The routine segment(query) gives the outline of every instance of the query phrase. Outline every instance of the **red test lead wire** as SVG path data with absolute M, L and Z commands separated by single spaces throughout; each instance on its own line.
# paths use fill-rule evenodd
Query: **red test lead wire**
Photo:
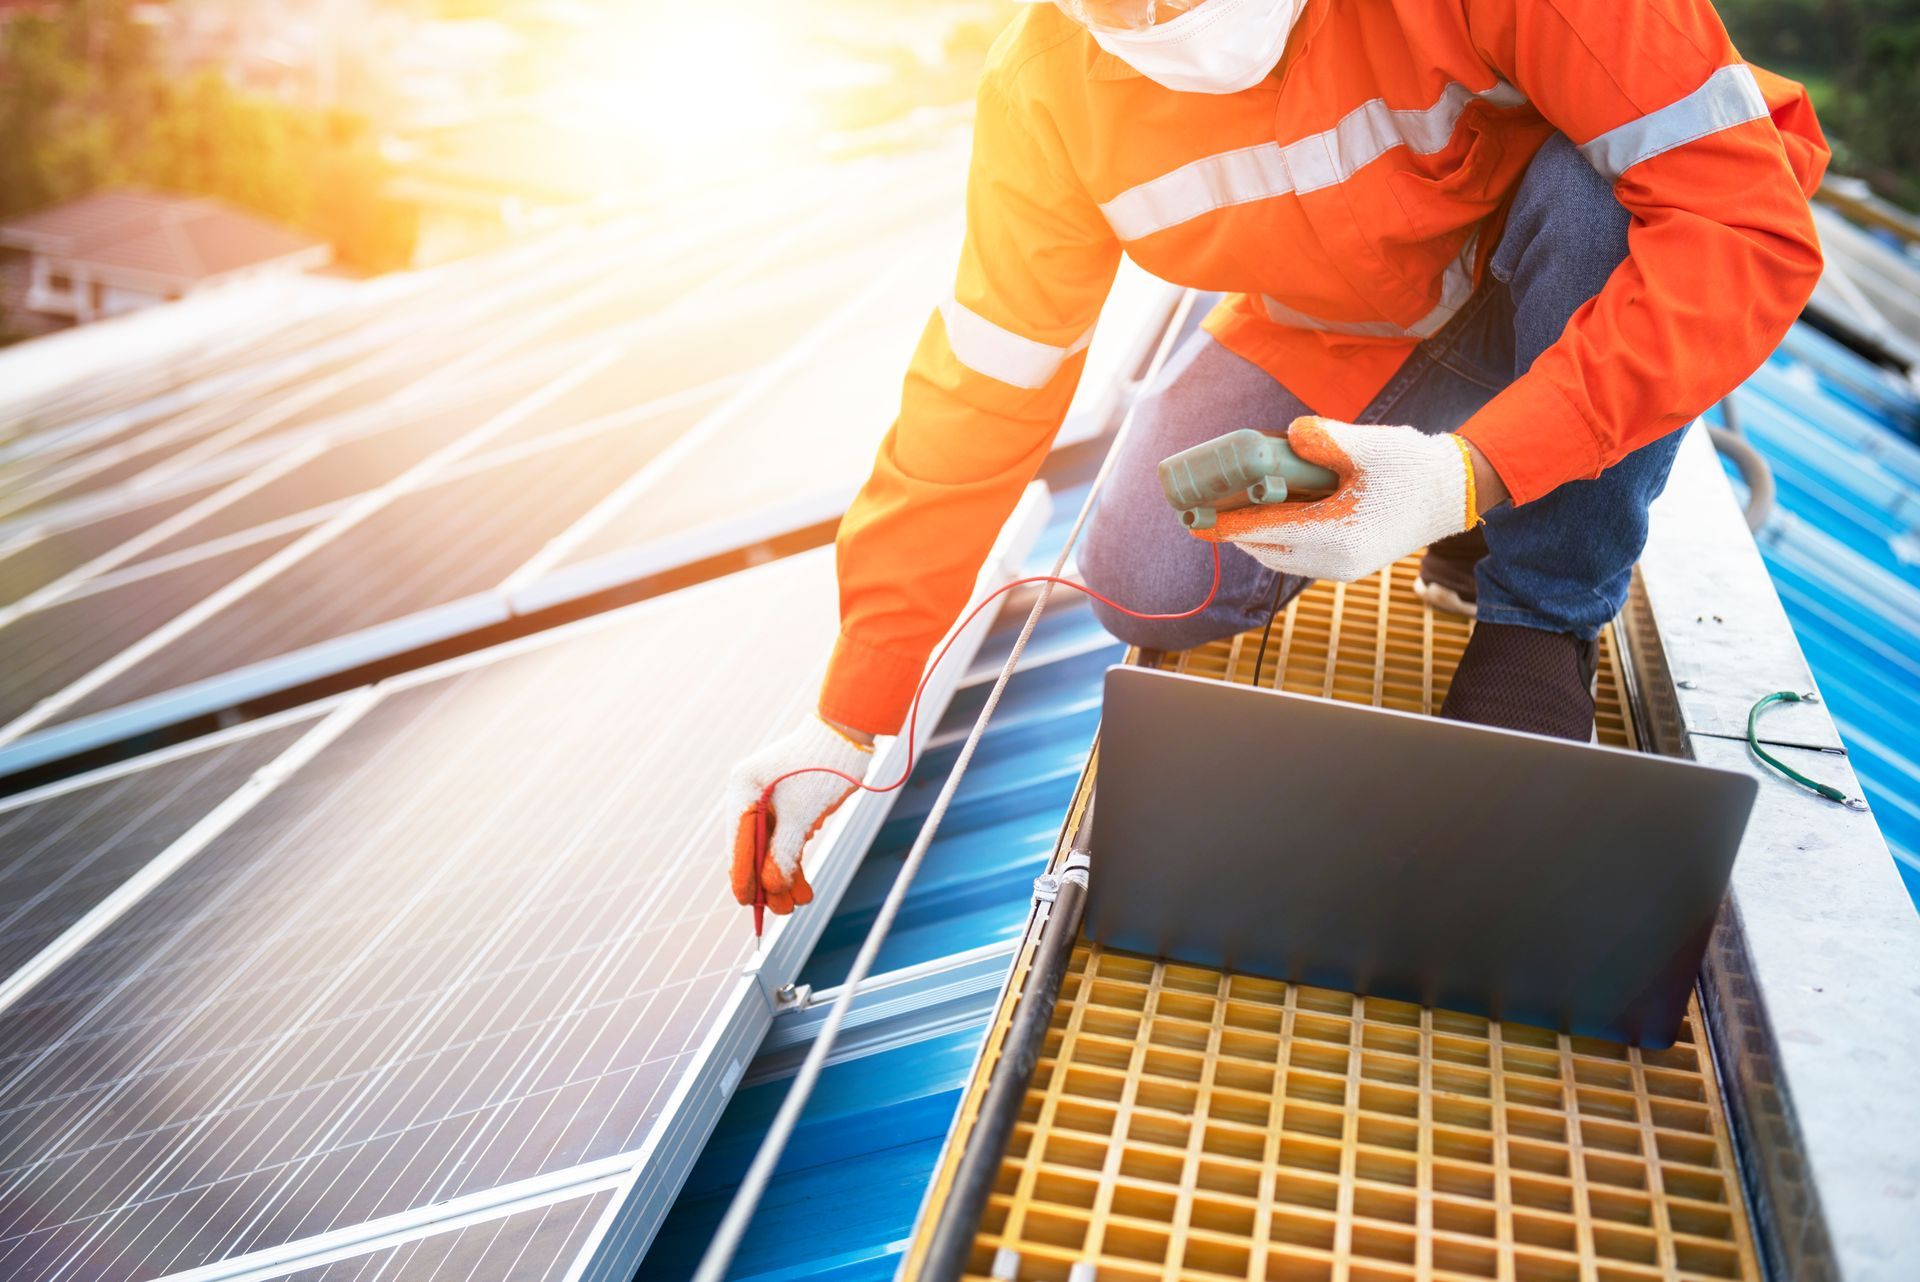
M 1029 585 L 1052 584 L 1078 591 L 1129 617 L 1151 621 L 1170 621 L 1190 618 L 1209 608 L 1218 594 L 1222 570 L 1219 543 L 1209 543 L 1212 553 L 1212 580 L 1205 598 L 1193 608 L 1175 613 L 1144 613 L 1130 609 L 1084 585 L 1059 576 L 1043 575 L 1014 579 L 984 597 L 950 633 L 927 667 L 912 699 L 906 729 L 907 757 L 900 777 L 888 785 L 870 785 L 836 768 L 824 766 L 801 767 L 779 775 L 767 784 L 754 807 L 755 877 L 753 908 L 755 940 L 762 937 L 766 895 L 762 875 L 768 854 L 773 813 L 772 797 L 779 783 L 806 773 L 830 773 L 859 789 L 878 794 L 896 791 L 906 783 L 914 768 L 917 717 L 927 686 L 954 643 L 990 603 L 1015 589 Z

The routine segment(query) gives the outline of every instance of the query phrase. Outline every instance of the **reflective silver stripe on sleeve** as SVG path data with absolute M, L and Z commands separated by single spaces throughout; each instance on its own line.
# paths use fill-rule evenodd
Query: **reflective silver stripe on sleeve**
M 1263 294 L 1261 300 L 1268 318 L 1279 324 L 1296 328 L 1366 337 L 1427 339 L 1438 333 L 1469 299 L 1473 291 L 1473 265 L 1476 257 L 1477 237 L 1472 237 L 1442 275 L 1440 299 L 1433 309 L 1410 326 L 1400 326 L 1388 321 L 1358 322 L 1333 321 L 1315 317 Z
M 1768 116 L 1768 107 L 1750 68 L 1744 64 L 1730 64 L 1713 73 L 1699 88 L 1671 104 L 1611 130 L 1578 147 L 1599 174 L 1614 182 L 1633 165 L 1717 132 Z
M 1061 347 L 1040 343 L 998 326 L 949 296 L 937 308 L 944 321 L 948 344 L 957 359 L 974 372 L 1018 388 L 1039 389 L 1049 383 L 1067 359 L 1087 347 L 1092 333 L 1091 329 L 1071 346 Z
M 1404 145 L 1417 154 L 1431 154 L 1445 149 L 1467 104 L 1478 98 L 1503 108 L 1525 103 L 1525 96 L 1506 82 L 1498 82 L 1479 94 L 1451 82 L 1432 107 L 1416 110 L 1394 110 L 1381 99 L 1368 100 L 1330 129 L 1286 144 L 1267 143 L 1204 157 L 1125 191 L 1100 206 L 1115 234 L 1123 241 L 1137 240 L 1221 208 L 1292 193 L 1305 193 L 1344 182 L 1394 146 Z

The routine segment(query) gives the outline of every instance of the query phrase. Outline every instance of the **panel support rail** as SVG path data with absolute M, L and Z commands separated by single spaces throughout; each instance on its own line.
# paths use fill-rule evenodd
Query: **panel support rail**
M 941 1207 L 922 1277 L 929 1282 L 958 1282 L 964 1275 L 978 1229 L 1019 1117 L 1029 1085 L 1043 1051 L 1067 967 L 1077 942 L 1086 900 L 1094 798 L 1082 809 L 1064 869 L 1040 877 L 1035 898 L 1050 898 L 1039 941 L 977 1119 L 959 1161 L 951 1194 Z

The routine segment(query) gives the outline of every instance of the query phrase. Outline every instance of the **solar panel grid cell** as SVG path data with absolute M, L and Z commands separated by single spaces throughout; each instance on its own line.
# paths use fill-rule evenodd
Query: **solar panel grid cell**
M 68 598 L 0 627 L 0 652 L 8 657 L 0 670 L 0 725 L 13 720 L 248 569 L 261 562 L 292 541 L 295 534 L 284 533 L 152 576 L 93 593 Z
M 296 721 L 235 738 L 229 737 L 142 770 L 107 773 L 92 782 L 0 803 L 0 979 L 16 970 L 201 819 L 222 798 L 231 794 L 256 770 L 273 760 L 308 728 L 307 721 Z
M 527 298 L 548 287 L 563 291 L 591 273 L 591 264 L 563 261 L 506 281 L 489 276 L 455 296 L 419 298 L 311 350 L 294 352 L 287 359 L 261 362 L 254 376 L 161 413 L 120 434 L 112 447 L 94 446 L 37 477 L 33 491 L 15 498 L 20 511 L 99 494 L 136 477 L 198 467 L 240 445 L 334 420 L 343 414 L 371 408 L 472 352 L 484 336 L 505 333 L 527 324 Z
M 0 1276 L 142 1279 L 633 1149 L 656 1120 L 689 1054 L 733 994 L 750 944 L 707 865 L 698 805 L 738 748 L 736 707 L 758 724 L 797 714 L 807 685 L 759 657 L 753 635 L 608 626 L 572 641 L 392 694 L 0 1022 Z M 783 635 L 808 638 L 798 653 L 820 653 L 833 629 L 824 557 L 754 601 L 782 608 Z M 726 673 L 726 684 L 701 706 L 663 695 L 698 673 Z
M 135 536 L 181 512 L 209 496 L 217 487 L 198 487 L 140 506 L 115 512 L 94 521 L 43 535 L 0 557 L 0 605 L 10 604 L 42 589 Z
M 579 505 L 556 504 L 550 519 L 479 537 L 470 533 L 477 515 L 507 513 L 539 492 L 539 486 L 505 481 L 506 495 L 484 494 L 486 482 L 462 481 L 479 498 L 410 522 L 412 510 L 431 508 L 443 496 L 422 494 L 389 504 L 143 657 L 124 656 L 125 670 L 69 693 L 64 704 L 41 718 L 44 726 L 64 725 L 217 679 L 271 658 L 426 612 L 453 600 L 494 587 L 617 487 L 633 470 L 598 459 L 570 488 L 580 494 L 606 477 L 614 480 Z M 925 228 L 866 240 L 842 257 L 810 262 L 740 289 L 745 296 L 694 297 L 659 318 L 657 338 L 698 333 L 700 349 L 729 353 L 718 369 L 800 349 L 822 325 L 840 326 L 848 281 L 872 278 L 895 312 L 906 303 L 921 311 L 936 263 Z M 810 360 L 788 371 L 759 397 L 762 431 L 771 431 L 788 454 L 826 448 L 849 435 L 833 408 L 835 387 L 866 385 L 873 367 L 867 343 L 843 343 L 837 331 Z M 569 386 L 556 382 L 551 397 L 489 438 L 489 444 L 565 427 L 645 399 L 633 386 L 670 391 L 708 371 L 687 360 L 660 361 L 647 343 L 636 339 L 623 357 Z M 698 490 L 718 514 L 733 510 L 735 479 L 705 471 L 680 478 L 681 487 Z M 438 631 L 424 616 L 407 649 L 505 617 L 503 603 L 496 612 L 450 620 Z M 734 461 L 754 475 L 781 472 L 783 464 L 766 451 L 742 448 Z M 621 429 L 621 437 L 665 444 L 654 421 Z M 209 709 L 172 701 L 153 715 L 173 719 Z M 222 681 L 219 706 L 257 692 Z M 274 676 L 273 689 L 337 670 L 320 671 Z M 702 318 L 731 326 L 726 344 L 715 344 Z M 785 406 L 778 391 L 785 381 L 811 390 Z M 864 300 L 851 316 L 857 335 L 875 305 Z M 796 471 L 790 488 L 810 487 L 812 471 Z M 515 464 L 524 479 L 531 463 Z
M 189 409 L 147 427 L 114 449 L 89 451 L 38 479 L 16 506 L 6 507 L 8 515 L 17 510 L 37 510 L 105 491 L 200 447 L 217 433 L 230 432 L 251 418 L 272 418 L 288 393 L 284 387 L 275 386 L 229 395 Z M 358 357 L 347 355 L 326 363 L 307 377 L 318 378 L 348 371 Z

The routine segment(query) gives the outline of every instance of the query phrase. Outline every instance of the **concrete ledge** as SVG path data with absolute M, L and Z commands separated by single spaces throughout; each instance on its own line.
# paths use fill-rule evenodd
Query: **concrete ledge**
M 1695 431 L 1683 448 L 1668 490 L 1658 504 L 1636 594 L 1624 620 L 1636 702 L 1650 741 L 1665 751 L 1753 774 L 1763 782 L 1702 981 L 1708 1016 L 1769 1272 L 1779 1278 L 1901 1282 L 1920 1277 L 1920 1093 L 1914 1089 L 1913 1065 L 1920 1056 L 1920 924 L 1872 815 L 1825 800 L 1760 767 L 1743 739 L 1747 709 L 1767 692 L 1816 688 L 1705 434 Z M 1764 741 L 1805 774 L 1860 795 L 1837 731 L 1822 704 L 1805 702 L 1767 714 Z

